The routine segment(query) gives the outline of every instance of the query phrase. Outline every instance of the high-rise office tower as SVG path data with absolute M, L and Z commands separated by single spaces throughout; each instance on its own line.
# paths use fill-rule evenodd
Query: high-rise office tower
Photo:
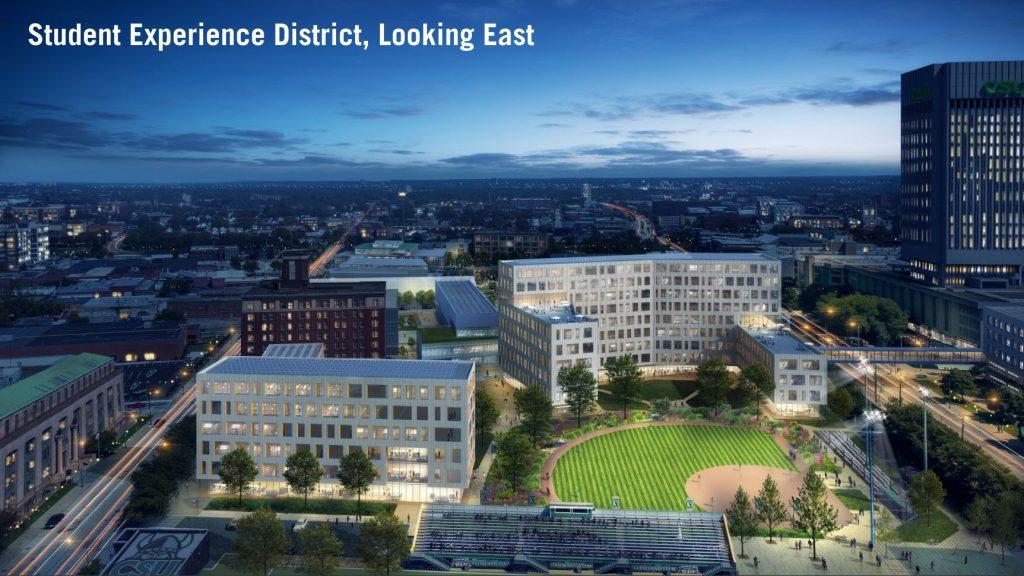
M 934 285 L 953 286 L 968 284 L 978 286 L 1019 285 L 1024 264 L 1024 61 L 961 62 L 930 65 L 902 74 L 901 143 L 901 233 L 903 258 L 913 263 L 912 276 Z

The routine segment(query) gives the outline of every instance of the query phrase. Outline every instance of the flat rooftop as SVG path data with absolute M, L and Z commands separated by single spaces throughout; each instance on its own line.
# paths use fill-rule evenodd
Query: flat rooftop
M 299 377 L 303 376 L 347 378 L 378 378 L 402 380 L 424 379 L 437 380 L 467 380 L 475 366 L 470 362 L 414 360 L 322 358 L 300 358 L 235 356 L 221 359 L 202 371 L 200 375 L 212 376 L 227 375 Z
M 985 308 L 1021 322 L 1024 322 L 1024 302 L 1017 304 L 1009 304 L 987 305 Z
M 18 381 L 0 390 L 0 418 L 5 418 L 96 369 L 113 359 L 108 357 L 89 353 L 84 353 L 67 357 L 46 369 L 33 375 Z
M 11 349 L 44 346 L 149 340 L 165 340 L 178 339 L 185 325 L 174 322 L 115 321 L 109 322 L 66 323 L 48 326 L 12 327 L 0 329 L 0 347 Z
M 556 258 L 543 258 L 512 260 L 504 260 L 503 263 L 513 266 L 548 264 L 573 264 L 644 261 L 669 261 L 694 262 L 713 261 L 733 262 L 740 261 L 773 262 L 777 260 L 761 254 L 753 253 L 691 253 L 669 252 L 667 253 L 655 253 L 627 255 L 580 256 Z
M 795 336 L 787 329 L 778 326 L 764 327 L 749 327 L 744 326 L 740 328 L 774 354 L 788 355 L 805 354 L 821 355 L 819 351 L 806 344 Z

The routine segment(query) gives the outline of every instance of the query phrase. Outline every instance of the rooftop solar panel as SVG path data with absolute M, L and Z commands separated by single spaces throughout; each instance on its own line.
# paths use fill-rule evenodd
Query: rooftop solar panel
M 412 379 L 463 380 L 468 378 L 473 368 L 472 362 L 413 360 L 267 357 L 236 356 L 222 359 L 199 373 L 202 375 L 257 375 L 346 377 Z

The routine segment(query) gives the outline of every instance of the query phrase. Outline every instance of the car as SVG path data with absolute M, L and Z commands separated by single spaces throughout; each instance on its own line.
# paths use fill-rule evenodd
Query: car
M 48 530 L 55 528 L 65 517 L 65 514 L 61 513 L 53 515 L 49 517 L 43 527 L 43 529 Z
M 299 532 L 303 530 L 307 527 L 308 523 L 308 519 L 303 518 L 298 520 L 293 527 L 293 532 Z
M 225 530 L 228 531 L 237 531 L 238 525 L 238 523 L 237 518 L 236 520 L 232 520 L 225 526 Z

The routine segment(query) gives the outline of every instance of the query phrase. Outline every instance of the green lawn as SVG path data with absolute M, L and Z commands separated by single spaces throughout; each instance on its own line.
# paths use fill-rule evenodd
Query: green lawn
M 662 398 L 667 398 L 670 400 L 679 400 L 687 396 L 696 390 L 696 383 L 692 380 L 650 380 L 642 382 L 637 392 L 637 397 L 642 400 L 651 401 Z
M 954 534 L 958 528 L 956 524 L 950 517 L 940 510 L 936 510 L 933 514 L 931 521 L 931 526 L 926 526 L 924 521 L 920 519 L 913 522 L 900 525 L 895 531 L 895 537 L 904 542 L 927 542 L 931 541 L 940 542 Z
M 252 497 L 243 497 L 240 505 L 237 497 L 214 497 L 205 508 L 209 510 L 225 510 L 252 511 L 264 506 L 268 506 L 274 511 L 280 513 L 304 513 L 338 515 L 375 515 L 383 511 L 394 512 L 396 505 L 391 503 L 384 503 L 363 499 L 361 509 L 357 509 L 357 500 L 310 498 L 308 502 L 308 507 L 303 508 L 303 498 L 299 497 L 266 498 Z
M 849 510 L 854 511 L 863 510 L 867 511 L 870 506 L 870 501 L 867 495 L 859 490 L 845 488 L 833 490 L 835 494 L 838 498 Z M 876 512 L 879 505 L 876 501 Z
M 619 496 L 623 507 L 638 509 L 684 510 L 686 497 L 684 489 L 686 480 L 697 471 L 707 468 L 732 464 L 762 465 L 788 470 L 795 468 L 767 432 L 712 426 L 689 426 L 681 425 L 640 428 L 615 432 L 594 438 L 573 448 L 560 459 L 553 473 L 555 488 L 561 500 L 591 502 L 600 507 L 610 507 L 612 496 Z

